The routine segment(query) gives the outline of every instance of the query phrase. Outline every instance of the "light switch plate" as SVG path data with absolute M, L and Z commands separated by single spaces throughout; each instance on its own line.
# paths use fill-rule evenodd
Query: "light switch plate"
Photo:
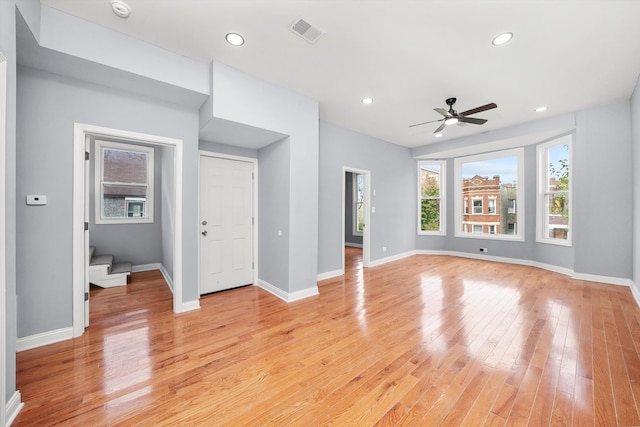
M 27 205 L 46 205 L 47 203 L 47 196 L 45 195 L 27 195 L 26 197 L 26 201 Z

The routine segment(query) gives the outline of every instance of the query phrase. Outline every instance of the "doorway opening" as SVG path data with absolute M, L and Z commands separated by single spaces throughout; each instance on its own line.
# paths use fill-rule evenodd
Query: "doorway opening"
M 349 269 L 365 267 L 369 267 L 370 260 L 369 255 L 369 245 L 371 228 L 370 221 L 371 204 L 370 177 L 370 171 L 355 168 L 343 167 L 342 180 L 343 195 L 342 200 L 343 204 L 342 233 L 343 238 L 342 251 L 342 271 L 344 275 L 348 263 Z
M 75 123 L 74 128 L 74 152 L 73 215 L 73 337 L 82 335 L 89 319 L 89 302 L 88 298 L 89 284 L 88 262 L 89 252 L 89 244 L 88 219 L 89 211 L 88 176 L 89 166 L 85 155 L 90 139 L 101 138 L 113 141 L 126 141 L 155 146 L 172 148 L 173 154 L 173 199 L 169 202 L 172 213 L 172 219 L 170 227 L 173 231 L 172 235 L 167 237 L 171 239 L 173 244 L 172 262 L 173 266 L 172 282 L 173 286 L 173 311 L 177 313 L 190 309 L 183 304 L 182 273 L 182 170 L 183 144 L 182 140 L 152 135 Z

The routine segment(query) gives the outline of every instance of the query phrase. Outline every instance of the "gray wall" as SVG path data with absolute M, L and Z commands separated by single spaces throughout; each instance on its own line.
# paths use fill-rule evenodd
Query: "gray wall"
M 363 241 L 363 237 L 359 235 L 354 235 L 353 219 L 352 219 L 354 208 L 353 186 L 354 184 L 355 174 L 346 171 L 345 176 L 345 216 L 344 220 L 345 226 L 345 243 L 351 243 L 357 245 L 362 245 Z
M 6 352 L 6 377 L 0 380 L 0 387 L 5 387 L 7 400 L 13 397 L 16 390 L 16 350 L 17 328 L 16 277 L 16 210 L 12 207 L 16 205 L 16 65 L 16 26 L 15 19 L 16 15 L 15 4 L 14 0 L 0 1 L 0 52 L 7 58 L 7 78 L 6 87 L 7 95 L 5 133 L 6 133 L 5 170 L 0 172 L 5 174 L 5 223 L 6 227 L 3 232 L 6 248 L 5 256 L 6 260 L 6 269 L 0 273 L 4 275 L 6 285 L 5 296 L 6 312 L 0 314 L 5 316 Z
M 376 208 L 376 213 L 371 213 L 370 236 L 371 262 L 411 251 L 415 248 L 414 243 L 417 217 L 415 196 L 416 192 L 415 166 L 408 148 L 402 147 L 324 122 L 320 122 L 319 221 L 318 246 L 318 273 L 324 273 L 342 269 L 342 261 L 341 257 L 343 241 L 342 228 L 344 217 L 342 205 L 343 166 L 371 171 L 371 189 L 376 189 L 376 196 L 372 198 L 371 206 Z M 381 249 L 386 246 L 387 252 Z
M 162 244 L 160 261 L 163 266 L 170 277 L 173 281 L 174 236 L 175 214 L 174 210 L 175 202 L 175 147 L 162 146 L 155 150 L 161 154 L 160 173 L 161 178 L 160 187 L 160 202 L 155 205 L 159 207 L 160 212 L 160 216 Z
M 525 242 L 517 242 L 486 239 L 458 238 L 454 237 L 454 168 L 453 159 L 447 160 L 447 236 L 416 236 L 416 250 L 445 250 L 479 254 L 479 247 L 487 247 L 490 256 L 530 260 L 572 270 L 578 273 L 598 275 L 619 278 L 631 278 L 631 253 L 632 195 L 631 134 L 631 120 L 628 101 L 575 113 L 575 127 L 573 147 L 573 247 L 565 247 L 536 242 L 536 156 L 535 145 L 525 146 Z M 515 134 L 522 134 L 527 129 L 534 128 L 536 124 L 526 124 L 511 130 Z M 454 143 L 464 147 L 466 142 L 464 137 Z M 546 141 L 542 137 L 538 142 Z
M 162 257 L 163 240 L 162 221 L 163 206 L 173 201 L 164 201 L 162 192 L 163 182 L 162 178 L 163 150 L 157 146 L 154 151 L 154 222 L 142 224 L 95 224 L 95 170 L 96 148 L 95 141 L 92 141 L 90 167 L 89 206 L 89 221 L 90 245 L 96 246 L 96 254 L 113 254 L 115 262 L 130 261 L 134 266 L 155 263 L 161 263 Z
M 238 71 L 214 60 L 212 64 L 212 105 L 206 104 L 201 111 L 201 123 L 207 122 L 206 117 L 210 112 L 218 119 L 251 126 L 258 129 L 269 130 L 270 134 L 289 135 L 288 142 L 278 146 L 277 155 L 284 159 L 278 163 L 283 170 L 277 174 L 286 173 L 289 178 L 285 181 L 270 182 L 272 175 L 262 173 L 261 153 L 259 151 L 259 185 L 272 191 L 288 192 L 288 198 L 275 198 L 288 204 L 278 209 L 288 210 L 288 234 L 277 237 L 277 229 L 260 227 L 258 244 L 260 253 L 269 253 L 270 257 L 280 254 L 288 258 L 274 259 L 268 263 L 288 270 L 287 283 L 271 282 L 263 274 L 263 264 L 259 266 L 260 278 L 289 293 L 317 289 L 318 213 L 318 118 L 318 102 Z M 288 251 L 273 252 L 272 247 L 281 245 L 280 239 L 286 236 Z M 275 225 L 267 220 L 266 225 Z M 286 182 L 285 187 L 279 185 Z
M 17 233 L 21 236 L 18 246 L 17 272 L 18 284 L 18 336 L 23 337 L 72 326 L 72 254 L 71 229 L 72 207 L 72 151 L 74 122 L 127 130 L 182 139 L 184 143 L 183 187 L 183 301 L 197 300 L 197 238 L 195 225 L 197 220 L 197 175 L 198 143 L 197 138 L 198 112 L 148 99 L 30 69 L 20 68 L 18 74 L 18 116 L 17 191 L 22 200 L 17 205 Z M 24 202 L 24 195 L 36 193 L 48 195 L 48 206 L 27 207 Z
M 630 102 L 631 112 L 632 171 L 633 175 L 631 186 L 632 185 L 633 190 L 633 249 L 632 253 L 633 257 L 632 267 L 633 271 L 633 285 L 640 295 L 640 78 L 636 83 L 636 85 Z
M 289 267 L 282 262 L 289 259 L 290 213 L 289 207 L 290 201 L 289 192 L 285 190 L 289 187 L 290 138 L 287 138 L 259 150 L 258 207 L 258 223 L 260 248 L 258 265 L 260 278 L 273 286 L 282 286 L 289 283 Z M 277 231 L 281 231 L 280 236 Z
M 575 272 L 624 278 L 632 278 L 632 230 L 633 208 L 630 103 L 626 101 L 620 103 L 576 113 L 576 141 L 574 153 L 574 205 L 576 214 L 573 219 L 575 227 L 574 245 L 575 249 Z

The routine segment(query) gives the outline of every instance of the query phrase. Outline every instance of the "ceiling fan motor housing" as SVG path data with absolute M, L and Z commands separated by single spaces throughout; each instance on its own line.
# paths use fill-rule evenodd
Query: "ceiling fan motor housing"
M 450 107 L 449 109 L 449 113 L 456 117 L 457 113 L 454 109 L 453 111 L 453 106 L 456 102 L 457 98 L 453 97 L 446 99 L 446 104 Z

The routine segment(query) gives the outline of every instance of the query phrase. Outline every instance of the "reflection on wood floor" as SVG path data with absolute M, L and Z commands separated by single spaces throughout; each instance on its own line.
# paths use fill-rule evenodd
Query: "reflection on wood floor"
M 26 404 L 14 425 L 130 425 L 233 426 L 390 425 L 405 426 L 554 425 L 640 425 L 637 402 L 640 397 L 640 312 L 628 288 L 580 281 L 536 268 L 452 257 L 418 255 L 369 269 L 356 268 L 361 262 L 361 251 L 347 248 L 346 275 L 319 283 L 320 295 L 288 304 L 257 287 L 246 287 L 201 298 L 201 310 L 177 315 L 172 314 L 172 297 L 159 272 L 134 273 L 127 288 L 93 289 L 91 325 L 81 338 L 18 353 L 18 387 Z

